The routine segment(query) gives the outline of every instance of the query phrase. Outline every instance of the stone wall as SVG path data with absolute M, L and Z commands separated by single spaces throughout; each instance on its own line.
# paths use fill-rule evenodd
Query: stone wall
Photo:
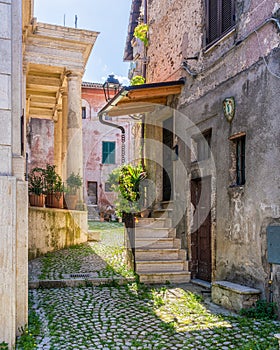
M 1 277 L 0 290 L 0 343 L 4 341 L 9 344 L 9 349 L 14 348 L 16 334 L 19 328 L 27 325 L 28 295 L 27 250 L 28 222 L 27 217 L 27 184 L 24 179 L 25 163 L 25 151 L 24 142 L 21 138 L 22 94 L 22 33 L 21 20 L 22 2 L 18 0 L 0 1 L 0 15 L 1 19 L 0 26 L 0 57 L 4 58 L 0 66 L 0 118 L 1 122 L 0 131 L 0 200 L 1 204 L 0 213 L 0 273 Z
M 269 73 L 261 60 L 246 71 L 229 80 L 195 102 L 181 109 L 184 115 L 198 126 L 201 132 L 212 127 L 211 149 L 214 159 L 214 170 L 201 164 L 201 171 L 206 175 L 212 173 L 213 177 L 212 191 L 213 207 L 216 215 L 212 217 L 213 222 L 212 241 L 213 265 L 212 278 L 231 281 L 261 289 L 263 297 L 269 298 L 268 282 L 270 277 L 270 266 L 267 261 L 266 227 L 270 224 L 280 224 L 279 190 L 274 190 L 279 187 L 279 165 L 280 149 L 278 143 L 279 128 L 278 123 L 278 105 L 277 96 L 280 86 L 279 79 Z M 246 133 L 246 182 L 244 186 L 232 186 L 231 172 L 232 168 L 231 142 L 228 137 L 242 132 Z M 223 98 L 234 95 L 236 103 L 236 114 L 232 123 L 228 123 L 223 114 L 222 105 Z M 280 50 L 276 50 L 267 58 L 271 67 L 277 68 L 280 56 Z M 279 295 L 279 285 L 273 283 L 275 296 Z M 190 226 L 191 213 L 189 213 L 189 226 Z
M 280 7 L 277 1 L 236 0 L 236 26 L 231 32 L 208 49 L 205 44 L 205 10 L 203 1 L 164 0 L 158 1 L 149 0 L 148 5 L 149 41 L 148 49 L 147 82 L 154 82 L 174 80 L 184 76 L 186 82 L 176 108 L 179 114 L 175 116 L 175 132 L 179 140 L 179 159 L 187 169 L 180 173 L 180 167 L 176 163 L 175 200 L 186 201 L 187 209 L 185 219 L 187 230 L 186 244 L 191 258 L 192 207 L 190 201 L 190 179 L 195 177 L 212 175 L 211 211 L 212 217 L 211 228 L 212 280 L 226 280 L 257 288 L 262 291 L 262 297 L 269 299 L 269 290 L 270 266 L 267 261 L 266 227 L 270 224 L 280 225 L 279 190 L 279 125 L 278 121 L 279 101 L 278 97 L 280 69 L 279 29 L 272 18 Z M 246 133 L 246 186 L 233 186 L 232 175 L 234 171 L 231 136 L 240 133 Z M 211 150 L 214 162 L 201 162 L 197 170 L 191 163 L 191 137 L 197 133 L 212 128 Z M 223 100 L 231 95 L 235 98 L 236 110 L 234 119 L 230 124 L 223 115 Z M 273 290 L 275 301 L 279 293 L 279 266 L 273 266 L 274 275 Z M 186 69 L 181 66 L 184 61 Z
M 58 209 L 29 207 L 29 212 L 28 214 L 29 220 L 28 255 L 29 259 L 33 259 L 45 253 L 65 248 L 74 245 L 83 243 L 87 241 L 87 232 L 88 228 L 87 217 L 87 212 L 81 211 L 73 211 Z

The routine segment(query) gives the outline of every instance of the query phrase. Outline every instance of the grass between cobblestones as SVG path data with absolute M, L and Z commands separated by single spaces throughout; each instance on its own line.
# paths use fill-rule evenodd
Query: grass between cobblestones
M 111 223 L 89 222 L 89 228 L 91 229 L 98 230 L 101 234 L 101 242 L 89 242 L 85 244 L 77 245 L 59 251 L 48 253 L 41 257 L 41 273 L 39 276 L 39 280 L 52 279 L 63 279 L 65 274 L 86 273 L 90 273 L 97 277 L 107 278 L 119 276 L 128 277 L 134 277 L 134 272 L 128 269 L 125 263 L 124 232 L 123 224 L 117 223 Z
M 66 349 L 143 350 L 153 349 L 220 350 L 234 349 L 239 350 L 274 350 L 278 349 L 277 341 L 273 335 L 280 332 L 280 323 L 275 321 L 250 319 L 243 317 L 237 317 L 217 315 L 210 311 L 200 296 L 171 285 L 148 287 L 136 282 L 129 283 L 125 286 L 113 285 L 95 287 L 91 286 L 77 288 L 47 289 L 30 290 L 29 313 L 29 328 L 23 330 L 23 336 L 18 340 L 16 349 L 24 350 L 35 349 L 60 350 Z M 76 246 L 65 250 L 49 254 L 42 259 L 41 278 L 56 278 L 64 274 L 94 271 L 97 276 L 108 277 L 117 275 L 128 276 L 133 276 L 133 272 L 125 267 L 122 225 L 109 223 L 92 223 L 91 228 L 102 231 L 102 242 Z
M 154 349 L 205 349 L 218 350 L 231 349 L 274 350 L 278 349 L 277 343 L 272 334 L 279 332 L 279 323 L 275 321 L 268 321 L 248 319 L 243 317 L 231 317 L 212 314 L 203 303 L 201 297 L 182 289 L 169 286 L 148 288 L 135 282 L 126 286 L 104 287 L 91 287 L 30 290 L 30 309 L 39 315 L 41 324 L 41 333 L 34 336 L 34 340 L 37 345 L 33 348 L 54 350 L 67 349 Z M 17 347 L 17 349 L 32 349 L 23 347 Z

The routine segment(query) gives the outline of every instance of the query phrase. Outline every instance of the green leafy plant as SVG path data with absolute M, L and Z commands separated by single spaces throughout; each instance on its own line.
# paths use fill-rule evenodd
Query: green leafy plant
M 133 77 L 130 81 L 130 85 L 132 86 L 141 85 L 145 83 L 145 79 L 144 77 L 140 75 L 137 75 Z
M 28 191 L 33 194 L 40 195 L 44 193 L 45 186 L 44 185 L 44 178 L 42 168 L 41 168 L 35 167 L 37 168 L 33 168 L 28 175 Z
M 241 309 L 240 314 L 249 318 L 268 320 L 268 319 L 275 320 L 277 319 L 277 304 L 274 302 L 268 302 L 265 300 L 258 300 L 255 307 L 245 309 Z
M 74 172 L 72 172 L 69 177 L 68 177 L 66 181 L 67 185 L 67 192 L 70 194 L 76 194 L 77 190 L 82 186 L 82 179 L 80 175 L 78 174 L 74 174 Z
M 108 178 L 108 182 L 109 182 L 113 191 L 117 193 L 117 198 L 114 203 L 116 211 L 117 216 L 122 217 L 122 213 L 136 213 L 140 211 L 141 207 L 141 203 L 139 202 L 140 194 L 140 182 L 146 178 L 146 173 L 143 169 L 142 164 L 135 166 L 128 164 L 115 169 L 111 173 Z
M 0 345 L 0 350 L 8 350 L 8 344 L 4 342 L 1 342 Z
M 146 47 L 148 44 L 148 39 L 147 35 L 149 27 L 148 25 L 144 23 L 141 23 L 137 25 L 134 30 L 134 37 L 135 37 L 142 41 Z
M 53 165 L 47 164 L 45 170 L 44 168 L 40 168 L 44 177 L 45 189 L 46 194 L 48 194 L 60 192 L 60 193 L 64 192 L 64 185 L 60 176 L 55 170 L 56 165 Z
M 120 168 L 119 183 L 119 188 L 122 195 L 122 196 L 130 202 L 134 202 L 140 199 L 140 182 L 145 179 L 147 175 L 143 168 L 141 164 L 139 164 L 136 166 L 130 165 L 132 164 L 126 164 L 128 165 L 124 165 Z

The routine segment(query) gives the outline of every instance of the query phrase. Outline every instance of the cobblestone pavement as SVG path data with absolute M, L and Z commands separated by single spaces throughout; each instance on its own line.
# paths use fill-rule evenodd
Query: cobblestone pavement
M 201 349 L 220 350 L 232 349 L 249 350 L 278 350 L 277 342 L 273 335 L 280 332 L 280 322 L 265 320 L 253 320 L 235 315 L 211 303 L 208 296 L 204 301 L 199 294 L 203 288 L 189 284 L 174 286 L 170 285 L 147 287 L 132 281 L 123 287 L 116 284 L 100 286 L 92 286 L 88 281 L 87 286 L 75 288 L 32 289 L 29 293 L 30 298 L 29 303 L 29 328 L 18 342 L 17 349 L 44 349 L 48 350 L 73 349 L 135 350 L 140 349 L 168 349 L 172 350 L 181 349 L 197 350 Z M 31 279 L 42 278 L 55 278 L 62 277 L 66 273 L 95 271 L 99 275 L 131 275 L 131 271 L 126 268 L 123 259 L 123 251 L 121 245 L 113 246 L 103 242 L 75 247 L 48 255 L 31 263 Z M 26 346 L 32 343 L 33 348 Z
M 279 332 L 279 323 L 272 321 L 259 321 L 238 317 L 217 315 L 211 312 L 198 296 L 177 287 L 166 286 L 149 289 L 143 287 L 139 288 L 135 282 L 126 286 L 111 286 L 53 289 L 39 289 L 30 291 L 30 310 L 40 317 L 41 330 L 33 336 L 38 349 L 58 350 L 63 349 L 112 349 L 116 350 L 121 349 L 190 349 L 194 350 L 201 349 L 221 350 L 232 349 L 278 349 L 277 344 L 272 335 Z

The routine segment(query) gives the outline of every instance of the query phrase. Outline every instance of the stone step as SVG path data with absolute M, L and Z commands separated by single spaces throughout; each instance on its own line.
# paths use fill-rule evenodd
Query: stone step
M 135 227 L 139 227 L 160 228 L 171 228 L 172 222 L 173 221 L 169 218 L 139 218 L 137 224 L 136 222 Z
M 135 241 L 136 248 L 154 248 L 161 249 L 165 248 L 168 249 L 175 248 L 180 249 L 181 245 L 180 239 L 176 238 L 153 238 L 149 237 L 145 238 L 140 238 L 138 237 Z
M 171 248 L 172 249 L 167 249 L 148 248 L 144 249 L 136 249 L 135 254 L 136 260 L 142 260 L 140 261 L 146 260 L 150 261 L 151 260 L 155 261 L 158 260 L 174 260 L 179 259 L 183 260 L 184 254 L 184 252 L 186 256 L 186 252 L 183 250 Z
M 191 274 L 190 272 L 186 271 L 173 271 L 167 272 L 169 271 L 163 272 L 152 271 L 148 272 L 142 273 L 139 274 L 140 280 L 141 283 L 150 284 L 163 284 L 167 282 L 174 283 L 186 283 L 190 282 Z
M 169 272 L 178 271 L 182 271 L 186 270 L 186 265 L 188 265 L 184 261 L 179 259 L 173 260 L 138 260 L 137 258 L 136 263 L 136 272 L 141 274 L 141 272 L 150 272 L 154 271 L 159 272 L 164 272 L 168 271 Z
M 162 209 L 173 209 L 174 207 L 174 202 L 172 201 L 164 201 L 160 202 L 160 205 Z
M 172 218 L 173 209 L 156 209 L 155 211 L 154 209 L 152 216 L 155 218 Z
M 141 227 L 137 227 L 135 230 L 135 238 L 136 240 L 142 238 L 169 238 L 176 237 L 176 230 L 172 228 L 155 228 Z

